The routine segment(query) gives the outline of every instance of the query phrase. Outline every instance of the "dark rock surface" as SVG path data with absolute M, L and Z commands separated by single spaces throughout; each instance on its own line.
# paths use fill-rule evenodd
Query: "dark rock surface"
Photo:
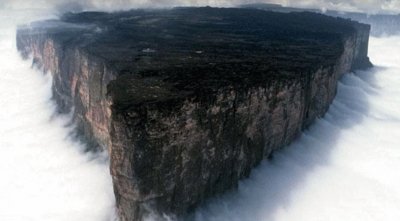
M 322 14 L 334 17 L 339 17 L 349 19 L 363 23 L 371 25 L 371 35 L 380 37 L 383 36 L 400 35 L 400 14 L 373 14 L 357 12 L 346 12 L 330 10 L 324 11 L 319 10 L 321 9 L 301 8 L 284 7 L 278 4 L 272 4 L 256 3 L 254 4 L 248 4 L 240 5 L 241 8 L 256 9 L 285 13 L 294 12 L 310 12 Z
M 368 50 L 369 26 L 347 20 L 311 13 L 280 13 L 249 9 L 221 9 L 207 8 L 178 8 L 170 10 L 136 10 L 116 13 L 88 12 L 76 14 L 66 14 L 59 20 L 38 22 L 18 29 L 17 36 L 17 47 L 24 57 L 33 56 L 34 63 L 53 74 L 53 91 L 60 110 L 64 112 L 72 110 L 79 130 L 92 145 L 109 151 L 111 159 L 111 169 L 120 220 L 141 220 L 150 212 L 181 215 L 189 211 L 208 198 L 237 186 L 238 180 L 248 176 L 252 168 L 273 151 L 288 144 L 315 119 L 324 115 L 335 95 L 337 82 L 342 74 L 355 69 L 369 67 Z

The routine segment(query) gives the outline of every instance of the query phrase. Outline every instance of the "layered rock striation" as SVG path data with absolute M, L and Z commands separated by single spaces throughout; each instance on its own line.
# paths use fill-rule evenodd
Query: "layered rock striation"
M 138 10 L 111 13 L 89 12 L 66 14 L 58 20 L 43 21 L 20 27 L 17 33 L 17 48 L 25 58 L 32 57 L 35 64 L 52 74 L 54 96 L 61 112 L 72 111 L 79 131 L 91 145 L 109 151 L 111 159 L 111 170 L 118 210 L 121 220 L 141 220 L 150 212 L 180 216 L 190 211 L 206 199 L 237 186 L 239 180 L 248 176 L 251 170 L 274 151 L 288 144 L 317 118 L 324 115 L 335 96 L 338 79 L 345 73 L 355 69 L 366 68 L 371 65 L 367 56 L 370 26 L 355 22 L 311 13 L 280 13 L 249 9 L 223 9 L 207 8 L 179 8 L 168 10 Z

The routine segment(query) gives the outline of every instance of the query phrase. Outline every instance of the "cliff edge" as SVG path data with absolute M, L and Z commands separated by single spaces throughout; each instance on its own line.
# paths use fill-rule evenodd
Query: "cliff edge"
M 90 145 L 109 151 L 111 159 L 111 171 L 118 210 L 121 220 L 141 220 L 150 212 L 180 216 L 190 211 L 207 198 L 237 186 L 239 180 L 248 176 L 252 168 L 275 150 L 287 145 L 317 118 L 323 116 L 335 96 L 337 83 L 342 74 L 356 69 L 371 67 L 367 54 L 370 26 L 355 22 L 312 13 L 280 13 L 249 9 L 206 8 L 177 8 L 169 10 L 137 10 L 111 13 L 97 12 L 69 13 L 56 20 L 43 21 L 20 27 L 17 32 L 17 46 L 23 57 L 32 56 L 35 65 L 52 73 L 54 97 L 61 112 L 73 111 L 75 123 Z

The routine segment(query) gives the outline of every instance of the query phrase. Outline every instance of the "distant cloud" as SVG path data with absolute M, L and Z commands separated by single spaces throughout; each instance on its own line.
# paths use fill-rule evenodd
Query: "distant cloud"
M 373 13 L 385 11 L 398 12 L 400 11 L 400 0 L 307 0 L 303 1 L 289 0 L 282 0 L 279 2 L 285 2 L 292 6 L 324 8 L 338 10 L 353 11 L 360 11 Z
M 203 6 L 208 5 L 213 6 L 228 7 L 243 4 L 260 2 L 281 4 L 285 6 L 301 7 L 353 11 L 360 11 L 372 13 L 380 12 L 384 11 L 389 12 L 400 12 L 400 0 L 82 0 L 78 1 L 60 0 L 1 0 L 0 7 L 23 8 L 36 8 L 40 7 L 51 8 L 63 6 L 62 9 L 67 10 L 70 6 L 73 9 L 77 9 L 81 6 L 86 9 L 106 9 L 104 10 L 127 9 L 137 7 L 163 7 L 186 6 Z

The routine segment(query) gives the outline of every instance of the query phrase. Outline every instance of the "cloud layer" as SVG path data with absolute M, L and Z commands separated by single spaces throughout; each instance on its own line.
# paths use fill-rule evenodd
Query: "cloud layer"
M 300 0 L 302 1 L 296 0 L 115 0 L 111 1 L 107 0 L 84 0 L 80 1 L 58 0 L 7 0 L 0 2 L 0 8 L 31 8 L 56 7 L 63 6 L 66 10 L 73 5 L 72 9 L 77 9 L 81 8 L 90 9 L 106 9 L 110 10 L 127 9 L 137 7 L 162 7 L 185 6 L 202 6 L 207 5 L 214 6 L 227 7 L 242 4 L 260 2 L 281 4 L 286 6 L 301 7 L 307 7 L 351 11 L 360 11 L 372 13 L 383 12 L 400 12 L 400 0 Z
M 47 15 L 45 11 L 31 13 L 31 10 L 0 10 L 0 127 L 0 220 L 5 221 L 109 221 L 114 218 L 114 198 L 111 178 L 108 165 L 105 161 L 105 157 L 83 152 L 84 145 L 72 139 L 69 135 L 73 128 L 64 126 L 69 123 L 69 119 L 64 116 L 51 117 L 55 112 L 55 104 L 50 101 L 52 80 L 49 75 L 43 76 L 41 72 L 31 69 L 31 62 L 22 60 L 16 49 L 15 38 L 15 24 L 27 22 Z

